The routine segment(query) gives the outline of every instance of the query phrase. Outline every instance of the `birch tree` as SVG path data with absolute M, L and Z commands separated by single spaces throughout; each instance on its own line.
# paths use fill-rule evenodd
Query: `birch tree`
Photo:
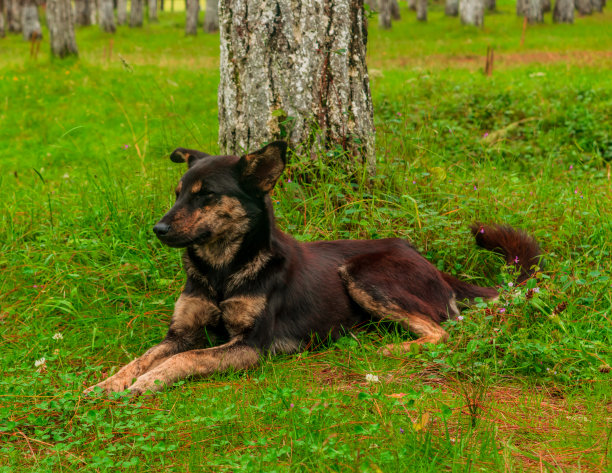
M 217 32 L 219 29 L 218 6 L 218 0 L 206 0 L 206 7 L 203 28 L 205 32 L 210 33 Z
M 87 26 L 91 24 L 91 0 L 75 0 L 74 5 L 75 17 L 75 21 L 76 25 L 81 26 Z
M 127 23 L 127 0 L 117 0 L 117 24 L 119 25 L 123 25 Z
M 542 0 L 525 0 L 524 4 L 525 10 L 525 15 L 529 24 L 542 23 L 543 21 L 543 17 Z
M 142 27 L 143 23 L 143 18 L 144 14 L 143 9 L 143 0 L 131 0 L 130 17 L 130 27 Z
M 591 0 L 575 0 L 575 6 L 580 15 L 591 15 L 593 10 Z
M 75 38 L 74 29 L 74 18 L 70 0 L 47 0 L 46 13 L 48 27 L 52 54 L 61 58 L 73 55 L 78 55 L 78 51 Z
M 4 38 L 6 34 L 6 13 L 5 4 L 4 0 L 0 0 L 0 38 Z
M 186 0 L 186 18 L 185 35 L 197 35 L 198 18 L 200 9 L 199 4 L 199 0 Z
M 379 27 L 383 29 L 390 29 L 392 24 L 391 21 L 392 16 L 391 13 L 391 0 L 379 0 Z
M 553 21 L 556 23 L 568 23 L 573 24 L 574 20 L 574 0 L 556 0 L 553 12 Z
M 158 20 L 157 5 L 157 0 L 148 0 L 148 17 L 150 22 L 157 22 Z
M 445 14 L 448 16 L 457 16 L 458 14 L 459 4 L 459 0 L 446 0 L 445 5 Z
M 116 31 L 114 17 L 113 0 L 98 0 L 99 12 L 99 23 L 100 27 L 104 32 L 113 33 Z
M 464 24 L 476 26 L 482 26 L 484 21 L 484 0 L 459 0 L 459 13 L 461 21 Z
M 373 111 L 366 62 L 367 27 L 362 0 L 301 0 L 291 3 L 279 0 L 262 3 L 256 0 L 221 0 L 219 6 L 220 34 L 220 79 L 218 105 L 219 113 L 219 144 L 222 152 L 236 154 L 256 149 L 267 142 L 281 138 L 286 139 L 295 149 L 316 158 L 336 160 L 339 155 L 348 168 L 353 169 L 356 164 L 366 164 L 370 172 L 375 170 Z M 343 150 L 340 154 L 329 150 Z
M 22 0 L 5 0 L 7 3 L 6 8 L 7 16 L 7 20 L 8 31 L 12 33 L 17 33 L 21 32 L 22 26 Z
M 427 20 L 427 0 L 417 0 L 417 7 L 416 12 L 417 20 L 420 21 L 426 22 Z
M 23 0 L 22 15 L 22 31 L 24 40 L 28 41 L 34 37 L 42 38 L 42 31 L 39 18 L 38 8 L 35 0 Z

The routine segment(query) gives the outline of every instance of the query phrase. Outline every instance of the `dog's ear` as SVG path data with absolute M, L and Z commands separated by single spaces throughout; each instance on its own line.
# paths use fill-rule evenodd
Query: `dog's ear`
M 239 164 L 242 181 L 257 189 L 266 193 L 271 191 L 284 169 L 286 161 L 286 157 L 287 143 L 283 141 L 276 141 L 271 143 L 259 150 L 241 157 Z
M 190 169 L 198 160 L 211 156 L 209 154 L 199 151 L 191 149 L 177 148 L 171 153 L 170 158 L 172 162 L 179 163 L 187 163 Z

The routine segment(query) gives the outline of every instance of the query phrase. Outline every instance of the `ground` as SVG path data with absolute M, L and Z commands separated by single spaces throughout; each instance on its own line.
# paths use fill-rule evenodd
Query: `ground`
M 576 25 L 544 24 L 528 28 L 521 46 L 522 26 L 511 3 L 500 1 L 499 12 L 486 17 L 483 30 L 463 27 L 435 4 L 425 25 L 405 8 L 389 33 L 370 26 L 369 58 L 377 133 L 378 174 L 372 187 L 353 186 L 340 169 L 320 169 L 314 183 L 299 182 L 299 174 L 313 163 L 295 154 L 273 197 L 280 226 L 302 240 L 399 236 L 409 240 L 441 269 L 478 283 L 501 286 L 499 302 L 478 304 L 447 325 L 448 344 L 386 359 L 376 349 L 408 335 L 387 326 L 356 332 L 335 343 L 314 344 L 306 354 L 266 358 L 258 369 L 184 383 L 153 398 L 82 398 L 82 389 L 105 377 L 161 339 L 184 280 L 178 251 L 160 245 L 150 228 L 172 203 L 174 187 L 183 169 L 166 158 L 178 145 L 217 152 L 216 89 L 218 82 L 218 37 L 211 35 L 184 38 L 182 13 L 161 13 L 161 22 L 136 31 L 123 26 L 111 37 L 94 26 L 77 30 L 80 60 L 51 60 L 46 34 L 37 59 L 30 57 L 30 45 L 16 36 L 0 40 L 0 346 L 0 472 L 97 470 L 146 471 L 411 471 L 610 471 L 610 372 L 612 339 L 610 261 L 612 226 L 610 163 L 612 159 L 612 12 L 576 19 Z M 474 220 L 512 224 L 535 235 L 545 251 L 545 268 L 526 287 L 516 287 L 498 257 L 475 249 L 466 227 Z M 483 75 L 487 45 L 496 51 L 492 76 Z

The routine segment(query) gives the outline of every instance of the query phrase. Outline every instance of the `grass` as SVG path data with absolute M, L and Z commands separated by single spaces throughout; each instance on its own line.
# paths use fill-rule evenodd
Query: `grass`
M 0 41 L 0 288 L 0 472 L 31 471 L 322 471 L 608 471 L 610 465 L 611 253 L 612 66 L 606 52 L 612 49 L 611 13 L 576 19 L 575 26 L 547 24 L 528 29 L 524 47 L 520 46 L 521 25 L 509 3 L 501 2 L 500 13 L 487 17 L 485 30 L 465 28 L 433 6 L 427 24 L 418 24 L 410 12 L 387 33 L 370 27 L 369 60 L 376 120 L 379 173 L 372 189 L 356 188 L 328 169 L 320 180 L 307 185 L 290 178 L 308 164 L 295 155 L 274 197 L 280 227 L 302 240 L 399 236 L 410 240 L 439 268 L 476 282 L 502 285 L 500 302 L 467 309 L 462 320 L 447 323 L 451 341 L 420 353 L 386 359 L 376 353 L 378 346 L 407 337 L 391 327 L 374 327 L 300 355 L 267 357 L 257 369 L 186 382 L 151 399 L 83 399 L 81 389 L 108 375 L 161 339 L 184 280 L 178 251 L 161 246 L 149 230 L 172 202 L 172 191 L 183 169 L 166 158 L 177 145 L 217 152 L 216 91 L 218 80 L 218 39 L 213 36 L 184 37 L 181 14 L 161 13 L 161 22 L 136 31 L 119 27 L 109 59 L 109 37 L 93 27 L 78 30 L 79 61 L 50 60 L 46 39 L 38 61 L 29 58 L 29 45 L 14 35 Z M 476 250 L 465 228 L 474 220 L 504 222 L 530 231 L 543 244 L 547 267 L 527 288 L 507 285 L 512 279 L 495 256 Z M 493 45 L 499 57 L 492 78 L 480 73 L 487 45 Z M 378 382 L 366 382 L 366 373 L 378 376 Z

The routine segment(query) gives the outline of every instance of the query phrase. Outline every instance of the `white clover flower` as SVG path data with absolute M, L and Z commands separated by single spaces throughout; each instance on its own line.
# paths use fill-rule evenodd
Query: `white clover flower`
M 37 368 L 45 365 L 46 361 L 47 360 L 43 357 L 40 359 L 35 361 L 35 367 L 37 367 Z
M 378 376 L 370 373 L 369 373 L 367 374 L 366 374 L 365 378 L 368 383 L 378 383 L 379 381 L 379 380 Z
M 464 320 L 464 316 L 460 315 L 457 317 L 458 322 L 459 321 L 460 321 Z
M 63 340 L 63 335 L 59 332 L 58 332 L 54 334 L 52 338 L 55 340 Z

